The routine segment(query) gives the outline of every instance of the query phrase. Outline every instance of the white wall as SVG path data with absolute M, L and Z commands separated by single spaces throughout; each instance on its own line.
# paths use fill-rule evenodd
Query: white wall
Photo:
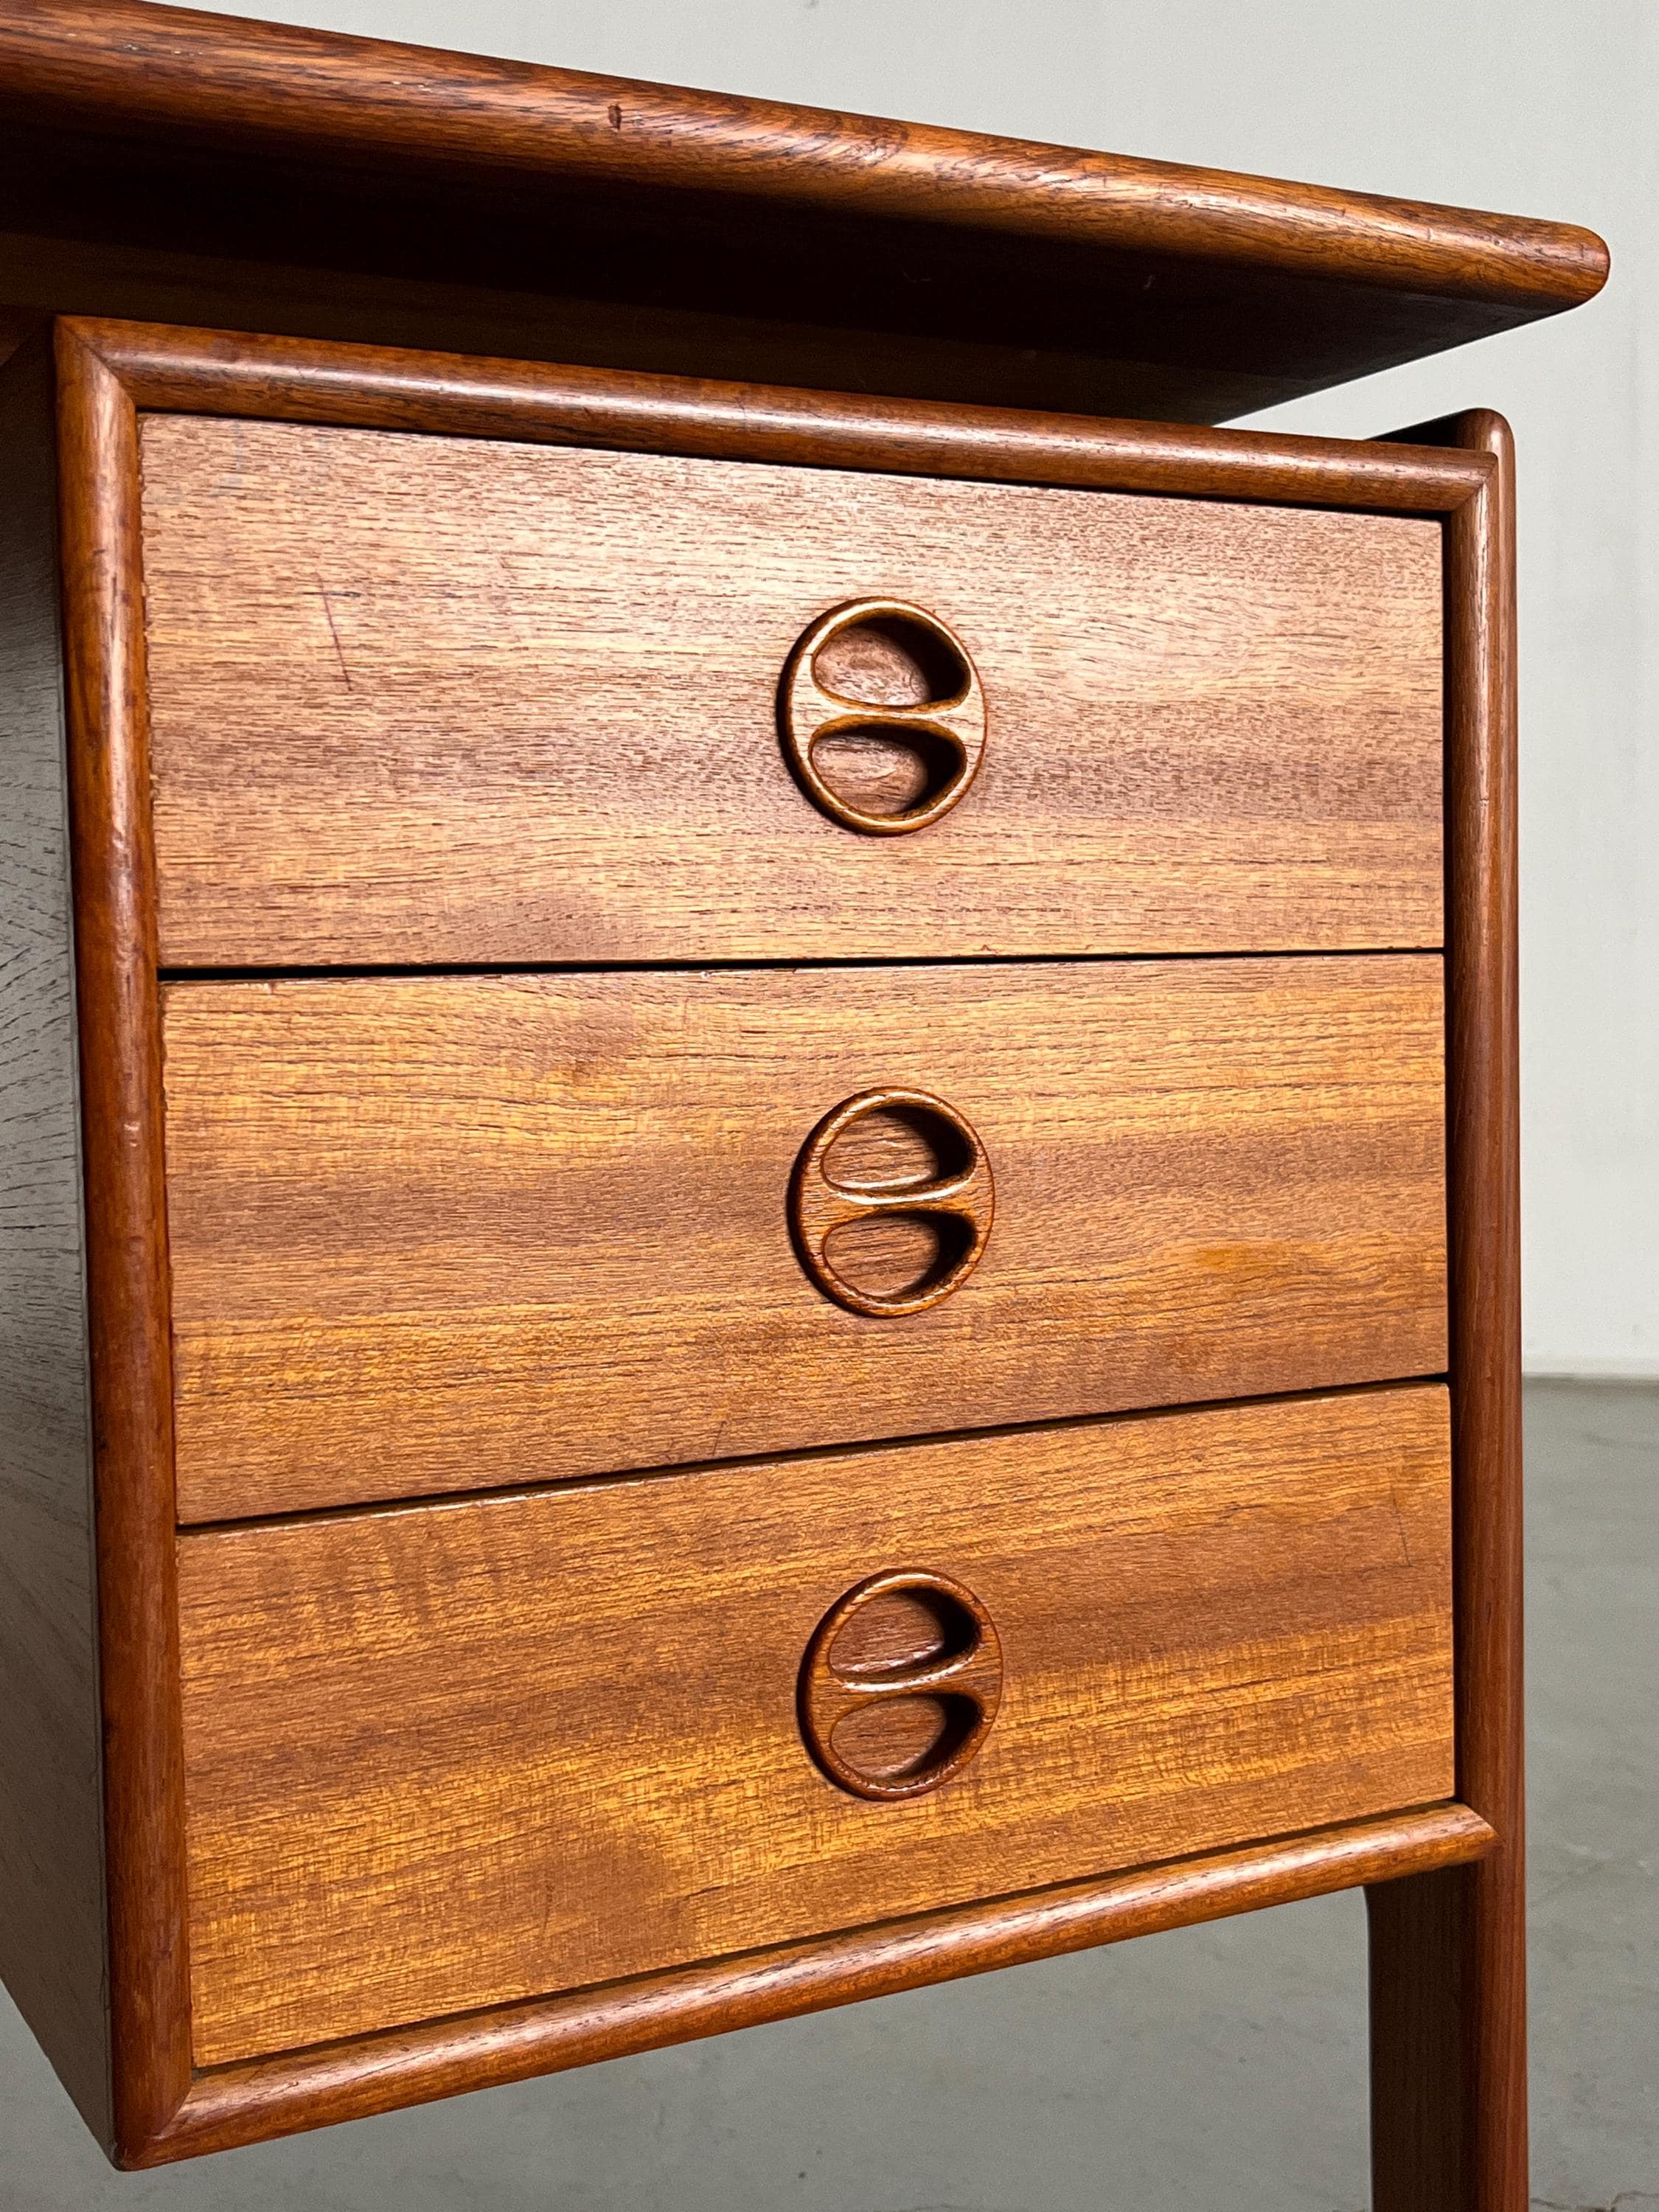
M 1646 285 L 1654 257 L 1659 13 L 1650 0 L 1160 0 L 1154 9 L 1097 0 L 273 0 L 240 11 L 321 27 L 1588 223 L 1613 244 L 1616 271 L 1606 294 L 1577 314 L 1254 418 L 1273 428 L 1364 436 L 1474 404 L 1498 407 L 1516 425 L 1521 459 L 1526 1350 L 1537 1372 L 1659 1374 L 1659 749 L 1654 739 L 1659 662 L 1644 625 L 1656 610 L 1654 360 Z

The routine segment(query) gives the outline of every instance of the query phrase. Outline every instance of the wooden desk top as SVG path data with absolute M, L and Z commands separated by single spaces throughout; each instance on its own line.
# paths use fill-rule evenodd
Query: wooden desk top
M 0 22 L 0 323 L 56 310 L 133 316 L 1097 413 L 1216 422 L 1565 310 L 1591 297 L 1606 280 L 1607 248 L 1583 228 L 270 25 L 130 0 L 15 0 Z

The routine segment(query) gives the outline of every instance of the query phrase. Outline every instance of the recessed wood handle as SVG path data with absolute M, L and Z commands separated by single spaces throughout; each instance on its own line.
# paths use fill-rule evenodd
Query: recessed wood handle
M 986 1607 L 964 1585 L 930 1571 L 897 1570 L 878 1574 L 846 1593 L 823 1619 L 809 1644 L 799 1677 L 799 1709 L 803 1737 L 826 1776 L 852 1794 L 882 1802 L 908 1798 L 935 1789 L 961 1771 L 979 1750 L 996 1716 L 1002 1693 L 1003 1662 L 1000 1637 Z
M 804 1267 L 826 1295 L 852 1311 L 875 1317 L 899 1316 L 925 1310 L 957 1291 L 979 1262 L 990 1232 L 994 1212 L 994 1190 L 989 1160 L 976 1133 L 963 1115 L 943 1101 L 921 1091 L 888 1087 L 863 1091 L 842 1102 L 819 1122 L 797 1159 L 789 1200 L 791 1230 Z M 830 1255 L 831 1241 L 854 1224 L 899 1220 L 940 1223 L 950 1231 L 919 1279 L 895 1291 L 861 1287 Z M 878 1119 L 914 1124 L 932 1164 L 872 1181 L 843 1175 L 835 1157 L 836 1148 L 860 1123 Z
M 967 649 L 950 627 L 920 606 L 892 599 L 868 599 L 848 603 L 822 616 L 804 634 L 788 659 L 781 690 L 781 734 L 787 757 L 809 797 L 831 818 L 863 833 L 887 836 L 913 832 L 936 822 L 959 802 L 977 775 L 986 744 L 987 714 L 982 687 Z M 924 768 L 919 789 L 908 802 L 892 812 L 878 811 L 833 787 L 816 756 L 824 739 L 884 738 L 912 746 L 924 762 L 928 753 L 942 756 L 944 766 L 935 774 Z M 837 645 L 859 629 L 891 639 L 901 653 L 907 636 L 917 649 L 908 656 L 930 696 L 907 701 L 855 693 L 847 678 L 825 672 Z

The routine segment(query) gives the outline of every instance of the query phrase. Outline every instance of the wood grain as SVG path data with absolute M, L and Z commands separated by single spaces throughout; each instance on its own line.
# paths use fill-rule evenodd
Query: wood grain
M 0 372 L 0 1975 L 91 2129 L 106 2143 L 112 2130 L 92 1464 L 58 568 L 51 349 L 34 339 Z
M 565 1990 L 1006 1891 L 1443 1799 L 1453 1784 L 1446 1395 L 1428 1387 L 928 1444 L 190 1535 L 179 1543 L 196 2058 L 208 2065 L 550 1990 Z M 873 1806 L 829 1784 L 801 1743 L 794 1703 L 802 1655 L 829 1605 L 870 1572 L 922 1565 L 967 1583 L 998 1622 L 1006 1669 L 999 1715 L 975 1759 L 932 1795 Z
M 166 417 L 144 422 L 146 594 L 162 960 L 172 968 L 1419 946 L 1440 942 L 1440 529 L 1425 520 L 1219 506 L 652 455 L 544 450 L 307 427 Z M 864 596 L 915 601 L 962 636 L 983 681 L 991 729 L 975 787 L 946 817 L 903 837 L 868 838 L 823 815 L 786 769 L 777 729 L 778 684 L 798 638 L 828 609 Z
M 789 389 L 775 362 L 766 366 L 767 382 L 654 374 L 422 349 L 76 318 L 76 336 L 108 363 L 142 410 L 428 433 L 986 480 L 1435 514 L 1453 511 L 1487 480 L 1492 461 L 1476 452 L 1219 429 L 842 392 Z
M 320 159 L 333 143 L 384 163 L 404 153 L 514 171 L 561 171 L 598 182 L 775 197 L 799 208 L 824 198 L 853 201 L 866 217 L 953 222 L 1035 238 L 1054 229 L 1098 243 L 1342 277 L 1544 311 L 1576 303 L 1595 291 L 1603 273 L 1599 240 L 1571 227 L 746 99 L 116 0 L 32 0 L 9 20 L 3 44 L 9 107 L 36 101 L 119 119 L 125 128 L 231 131 L 261 141 L 297 139 Z
M 969 398 L 1170 416 L 1229 414 L 1586 297 L 1601 282 L 1605 251 L 1585 234 L 528 71 L 436 63 L 123 1 L 38 0 L 0 23 L 6 297 L 36 308 L 92 302 L 202 319 L 204 301 L 314 332 L 404 337 L 404 356 L 248 339 L 60 333 L 64 544 L 103 1672 L 118 2158 L 157 2159 L 1353 1880 L 1411 1874 L 1373 1899 L 1381 2212 L 1516 2212 L 1525 2199 L 1515 1354 L 1512 523 L 1507 432 L 1489 416 L 1431 428 L 1407 447 L 1135 430 L 778 389 L 860 382 L 921 400 Z M 149 826 L 134 404 L 1115 491 L 1449 513 L 1448 731 L 1452 1364 L 1460 1777 L 1473 1808 L 1447 1807 L 1057 1887 L 191 2075 L 173 1566 L 167 1268 L 161 1203 L 157 955 Z M 87 1590 L 70 1485 L 68 1519 L 47 1531 L 33 1481 L 74 1471 L 72 1391 L 24 1407 L 28 1451 L 0 1468 L 31 1650 L 0 1745 L 23 1743 L 27 1810 L 70 1770 L 85 1807 Z M 61 1131 L 36 921 L 55 927 L 46 788 L 19 779 L 24 844 L 44 830 L 45 870 L 0 855 L 0 902 L 21 897 L 25 960 L 0 972 L 23 1034 L 43 1040 L 20 1134 L 9 1088 L 2 1133 L 22 1164 L 21 1342 L 30 1388 L 69 1342 Z M 21 1938 L 50 2032 L 90 2114 L 98 2101 L 92 1912 L 80 1815 L 28 1830 L 28 1880 L 73 1908 L 65 1942 L 47 1910 Z M 417 349 L 492 346 L 626 365 L 630 374 L 538 370 L 521 362 L 471 365 Z M 454 1194 L 501 1102 L 483 1089 L 441 1145 Z M 45 666 L 30 639 L 43 605 L 35 554 L 1 643 Z M 1340 1112 L 1322 1106 L 1295 1151 L 1311 1204 Z M 1345 1170 L 1343 1238 L 1376 1193 Z M 768 379 L 771 389 L 671 382 L 637 371 Z M 290 1314 L 289 1349 L 315 1354 L 315 1316 Z M 1240 1146 L 1214 1188 L 1256 1191 Z M 441 1239 L 424 1282 L 431 1315 L 443 1311 Z M 1501 1838 L 1490 1867 L 1447 1874 Z M 60 1575 L 50 1624 L 29 1608 Z
M 1440 1372 L 1445 1352 L 1441 963 L 1414 957 L 176 984 L 164 993 L 179 1504 L 185 1520 L 212 1519 L 1017 1420 Z M 974 1275 L 945 1303 L 901 1319 L 869 1319 L 834 1304 L 809 1280 L 790 1243 L 786 1199 L 797 1156 L 827 1109 L 859 1090 L 893 1083 L 939 1096 L 969 1119 L 996 1178 L 996 1224 Z
M 808 384 L 1214 421 L 1559 310 L 1594 294 L 1607 273 L 1606 247 L 1583 229 L 386 44 L 115 0 L 27 0 L 0 23 L 0 183 L 18 232 L 101 248 L 94 272 L 40 270 L 49 307 L 86 307 L 125 290 L 153 316 L 168 272 L 140 284 L 121 249 L 193 263 L 197 292 L 180 319 L 199 321 L 237 280 L 260 328 L 272 313 L 325 317 L 328 335 L 373 336 L 375 314 L 421 313 L 441 330 L 483 289 L 498 351 L 529 352 L 556 318 L 598 358 L 759 374 Z
M 173 2120 L 136 2163 L 151 2165 L 760 2023 L 1379 1881 L 1475 1860 L 1492 1846 L 1491 1830 L 1466 1808 L 1453 1802 L 1322 1829 L 1308 1834 L 904 1918 L 842 1935 L 643 1977 L 596 1990 L 505 2006 L 199 2072 Z
M 1498 1848 L 1478 1873 L 1433 1875 L 1371 1899 L 1374 2197 L 1377 2212 L 1524 2212 L 1529 2200 L 1527 2112 L 1514 445 L 1508 424 L 1488 410 L 1451 418 L 1412 437 L 1437 435 L 1498 463 L 1490 489 L 1452 521 L 1449 532 L 1448 953 L 1449 1274 L 1457 1607 L 1459 1787 L 1498 1837 Z
M 161 2134 L 185 2097 L 190 2070 L 176 1604 L 173 1587 L 172 1387 L 162 1148 L 162 1104 L 153 865 L 149 843 L 137 422 L 131 400 L 100 359 L 61 327 L 56 336 L 60 536 L 95 1498 L 116 2158 L 129 2160 Z

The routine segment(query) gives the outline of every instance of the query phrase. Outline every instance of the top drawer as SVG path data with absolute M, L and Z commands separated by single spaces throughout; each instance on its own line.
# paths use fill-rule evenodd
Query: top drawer
M 144 555 L 161 956 L 167 966 L 474 963 L 1431 947 L 1440 943 L 1441 531 L 1434 520 L 231 420 L 152 416 L 143 427 Z M 820 616 L 860 599 L 908 604 L 943 629 L 876 616 L 837 639 L 793 702 L 802 749 L 834 799 L 862 816 L 925 810 L 984 738 L 977 775 L 949 811 L 897 835 L 848 825 L 810 795 L 811 774 L 786 760 L 791 654 Z M 971 667 L 968 707 L 941 735 L 880 719 L 960 687 Z M 831 691 L 866 726 L 810 744 Z

